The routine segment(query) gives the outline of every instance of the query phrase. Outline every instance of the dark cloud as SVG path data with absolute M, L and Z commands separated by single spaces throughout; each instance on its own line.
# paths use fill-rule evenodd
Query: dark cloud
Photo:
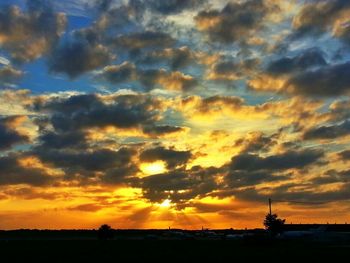
M 257 152 L 261 151 L 264 152 L 268 151 L 271 147 L 277 144 L 278 134 L 274 134 L 270 136 L 265 135 L 261 132 L 253 132 L 255 133 L 251 133 L 246 137 L 244 137 L 239 139 L 235 142 L 234 146 L 242 147 L 242 152 L 250 153 Z
M 92 42 L 80 37 L 70 40 L 68 40 L 55 48 L 49 59 L 49 68 L 51 72 L 67 74 L 70 78 L 74 78 L 82 74 L 87 72 L 101 67 L 109 64 L 113 57 L 113 56 L 105 46 Z
M 136 69 L 135 65 L 129 62 L 125 62 L 119 65 L 113 65 L 105 67 L 102 72 L 98 74 L 97 79 L 101 79 L 102 80 L 107 81 L 113 84 L 116 84 L 124 82 L 131 81 L 135 80 L 136 76 Z
M 242 78 L 245 76 L 254 72 L 257 67 L 260 63 L 260 59 L 252 58 L 237 62 L 232 60 L 228 60 L 226 59 L 217 61 L 216 63 L 211 66 L 207 79 L 211 80 L 220 81 L 227 81 L 231 82 L 238 79 Z
M 11 66 L 5 66 L 0 68 L 0 84 L 5 85 L 5 86 L 15 82 L 21 77 L 23 76 L 23 72 L 14 68 Z
M 197 84 L 197 80 L 193 77 L 189 75 L 186 75 L 181 72 L 177 71 L 172 72 L 168 72 L 163 69 L 150 69 L 146 70 L 138 71 L 140 83 L 144 86 L 146 90 L 150 90 L 154 89 L 158 87 L 163 87 L 164 89 L 178 91 L 188 91 L 194 88 Z
M 273 75 L 290 74 L 299 71 L 303 71 L 317 67 L 324 66 L 327 64 L 323 56 L 323 53 L 317 49 L 313 48 L 302 52 L 302 53 L 292 58 L 288 57 L 281 58 L 277 60 L 273 61 L 268 65 L 266 70 L 269 74 Z
M 55 112 L 66 115 L 70 114 L 74 112 L 83 111 L 88 111 L 94 108 L 103 107 L 104 105 L 103 101 L 99 97 L 98 95 L 94 94 L 84 94 L 80 95 L 73 95 L 66 98 L 55 97 L 48 99 L 41 99 L 41 97 L 37 97 L 34 101 L 32 106 L 33 110 L 38 111 L 42 111 L 48 113 L 55 113 Z
M 44 162 L 52 164 L 56 167 L 64 168 L 69 170 L 96 171 L 102 171 L 110 169 L 115 167 L 122 166 L 124 162 L 128 162 L 130 158 L 131 153 L 125 151 L 127 150 L 114 151 L 106 149 L 101 149 L 90 151 L 86 151 L 72 152 L 70 151 L 48 150 L 41 148 L 39 148 L 33 151 Z
M 230 164 L 230 168 L 232 171 L 239 170 L 250 171 L 267 170 L 278 171 L 290 169 L 294 168 L 296 169 L 300 169 L 312 164 L 319 160 L 323 156 L 324 152 L 313 150 L 304 150 L 300 151 L 288 151 L 284 153 L 263 157 L 256 155 L 244 153 L 238 155 L 233 157 Z
M 350 170 L 338 171 L 331 169 L 333 170 L 329 170 L 321 176 L 316 177 L 311 180 L 311 183 L 316 186 L 321 185 L 336 183 L 348 183 L 350 180 Z
M 28 136 L 20 134 L 20 133 L 16 131 L 11 123 L 15 121 L 19 117 L 17 116 L 12 116 L 10 117 L 6 117 L 0 118 L 0 150 L 6 150 L 10 149 L 13 145 L 27 143 L 29 142 L 29 140 Z
M 27 62 L 35 59 L 44 54 L 48 54 L 56 44 L 63 33 L 67 23 L 65 15 L 61 13 L 55 13 L 48 2 L 43 0 L 27 0 L 28 13 L 24 13 L 16 6 L 7 7 L 0 9 L 0 38 L 2 43 L 2 47 L 7 50 L 16 61 Z
M 26 184 L 36 186 L 43 186 L 52 183 L 54 180 L 54 178 L 46 173 L 45 170 L 37 168 L 27 167 L 20 165 L 19 161 L 19 156 L 5 156 L 0 158 L 0 185 L 5 185 Z
M 309 185 L 292 184 L 290 184 L 285 184 L 281 186 L 273 188 L 268 194 L 261 192 L 254 187 L 249 187 L 231 192 L 238 200 L 242 200 L 264 202 L 269 198 L 277 200 L 285 200 L 287 203 L 289 199 L 292 203 L 290 204 L 295 204 L 295 202 L 299 202 L 299 205 L 303 205 L 303 201 L 305 205 L 310 205 L 310 202 L 315 204 L 311 204 L 313 209 L 317 203 L 322 204 L 330 203 L 331 202 L 349 200 L 350 198 L 349 187 L 349 183 L 344 183 L 336 189 L 324 191 L 321 192 Z
M 183 132 L 186 130 L 184 127 L 173 126 L 169 125 L 160 125 L 156 126 L 152 125 L 154 126 L 146 126 L 143 128 L 143 132 L 151 136 L 152 137 L 159 137 L 167 135 L 176 133 Z
M 181 203 L 185 203 L 198 196 L 204 196 L 218 188 L 217 184 L 215 180 L 215 176 L 218 172 L 218 169 L 211 167 L 206 169 L 196 166 L 188 170 L 174 170 L 168 173 L 149 176 L 141 179 L 140 184 L 143 190 L 144 197 L 154 202 L 160 202 L 168 198 L 177 205 L 181 205 Z
M 295 95 L 298 95 L 314 97 L 331 97 L 343 95 L 347 95 L 349 92 L 349 88 L 350 78 L 348 73 L 350 69 L 350 62 L 346 62 L 337 64 L 327 64 L 320 50 L 312 48 L 302 52 L 298 55 L 294 57 L 286 57 L 270 62 L 266 69 L 248 83 L 248 87 L 257 91 L 273 91 Z
M 169 169 L 172 169 L 176 167 L 185 165 L 189 161 L 192 156 L 191 152 L 189 151 L 179 151 L 172 149 L 167 149 L 163 147 L 155 147 L 157 148 L 148 149 L 144 150 L 140 155 L 140 161 L 145 162 L 152 162 L 156 161 L 161 160 L 165 161 Z
M 293 37 L 297 37 L 323 33 L 329 30 L 334 30 L 337 36 L 337 31 L 342 28 L 337 28 L 336 22 L 348 16 L 350 9 L 350 5 L 349 1 L 345 0 L 334 0 L 330 1 L 324 0 L 319 0 L 321 1 L 307 2 L 302 7 L 298 13 L 293 20 L 293 25 L 295 32 L 293 33 Z M 342 33 L 338 32 L 338 34 L 343 35 Z
M 256 185 L 268 182 L 281 182 L 289 179 L 292 177 L 289 175 L 275 175 L 273 174 L 269 171 L 250 171 L 243 170 L 239 171 L 230 171 L 225 177 L 225 182 L 227 186 L 233 189 L 241 187 L 255 186 Z
M 129 160 L 129 162 L 124 162 L 124 164 L 112 169 L 106 171 L 102 178 L 101 177 L 102 183 L 114 185 L 117 184 L 132 184 L 134 178 L 132 179 L 136 174 L 139 170 L 138 167 Z M 128 178 L 130 177 L 131 179 Z
M 277 6 L 267 4 L 262 0 L 249 0 L 251 1 L 239 2 L 233 2 L 229 3 L 221 10 L 207 10 L 199 12 L 195 19 L 199 30 L 206 32 L 213 41 L 218 41 L 226 43 L 230 43 L 238 41 L 241 42 L 263 27 L 266 15 L 272 12 L 276 12 L 279 10 Z
M 343 121 L 350 118 L 350 101 L 346 100 L 337 100 L 333 102 L 332 103 L 329 108 L 329 112 L 330 120 L 336 122 Z
M 343 151 L 338 153 L 338 157 L 339 156 L 341 160 L 346 161 L 350 160 L 350 150 L 345 150 Z
M 113 127 L 121 129 L 135 129 L 147 136 L 155 138 L 182 132 L 187 130 L 183 127 L 174 126 L 163 124 L 158 124 L 158 121 L 161 117 L 165 109 L 161 99 L 151 97 L 144 95 L 121 95 L 109 97 L 109 98 L 92 94 L 85 95 L 76 95 L 65 98 L 52 98 L 48 100 L 37 99 L 32 108 L 37 111 L 47 114 L 48 119 L 43 122 L 46 127 L 51 124 L 56 132 L 49 132 L 43 131 L 39 138 L 43 148 L 83 148 L 88 146 L 86 139 L 85 132 L 92 128 L 98 128 L 103 129 L 107 127 Z
M 350 89 L 350 76 L 348 73 L 350 69 L 350 62 L 345 62 L 347 63 L 330 65 L 322 68 L 310 71 L 306 71 L 295 76 L 290 79 L 286 85 L 292 88 L 294 94 L 295 93 L 304 95 L 325 96 L 336 96 L 348 94 Z
M 46 132 L 42 134 L 39 136 L 39 140 L 41 143 L 40 147 L 47 150 L 52 149 L 76 148 L 86 148 L 87 146 L 85 135 L 82 131 L 74 131 L 72 132 L 66 132 L 60 133 L 50 132 Z
M 303 205 L 303 201 L 306 204 L 312 202 L 316 203 L 310 205 L 314 206 L 318 202 L 320 205 L 336 201 L 349 200 L 350 197 L 348 189 L 349 185 L 349 179 L 350 171 L 348 170 L 339 171 L 333 170 L 328 170 L 323 174 L 312 178 L 305 179 L 303 183 L 291 182 L 285 182 L 279 185 L 281 186 L 268 187 L 264 187 L 264 191 L 261 191 L 249 182 L 248 187 L 243 188 L 239 188 L 241 181 L 237 181 L 228 191 L 220 193 L 224 195 L 234 195 L 237 199 L 242 200 L 265 202 L 269 198 L 277 200 L 283 200 L 295 202 L 300 202 L 299 205 Z M 333 184 L 336 183 L 340 186 L 324 191 L 318 191 L 319 187 L 329 184 Z M 272 178 L 272 175 L 264 175 L 268 178 Z M 261 178 L 265 178 L 263 174 Z M 284 178 L 288 179 L 288 175 Z M 243 183 L 246 179 L 246 178 L 243 179 Z M 261 183 L 261 180 L 257 181 Z
M 207 3 L 207 0 L 165 0 L 167 1 L 159 0 L 129 0 L 127 5 L 120 7 L 124 9 L 124 13 L 131 10 L 137 13 L 138 16 L 144 16 L 145 11 L 149 11 L 155 14 L 166 15 L 170 15 L 177 14 L 183 11 L 190 10 L 194 10 L 202 6 Z M 96 0 L 94 7 L 103 12 L 109 11 L 110 12 L 118 8 L 113 7 L 113 0 Z
M 240 71 L 240 65 L 232 61 L 221 61 L 217 63 L 216 63 L 212 66 L 211 73 L 208 78 L 212 80 L 232 80 L 230 81 L 237 79 Z
M 178 48 L 169 48 L 150 52 L 138 59 L 140 63 L 146 64 L 146 65 L 163 62 L 164 61 L 169 63 L 171 68 L 174 70 L 179 70 L 177 69 L 183 68 L 196 62 L 196 58 L 195 54 L 189 47 L 185 46 Z
M 128 49 L 132 51 L 146 48 L 163 47 L 168 47 L 174 44 L 175 40 L 169 35 L 165 33 L 152 31 L 147 31 L 143 32 L 137 32 L 123 35 L 118 37 L 113 40 L 113 43 L 118 47 L 122 47 Z
M 168 14 L 173 14 L 181 12 L 185 10 L 197 9 L 198 8 L 207 2 L 206 0 L 166 0 L 168 1 L 160 0 L 146 0 L 148 1 L 144 1 L 144 2 L 150 9 L 159 13 L 167 15 Z
M 139 95 L 121 95 L 116 97 L 109 103 L 104 103 L 102 97 L 92 94 L 87 95 L 80 95 L 72 96 L 66 99 L 54 99 L 43 104 L 39 102 L 35 106 L 37 110 L 48 111 L 53 112 L 50 120 L 54 128 L 59 131 L 68 131 L 92 128 L 102 128 L 110 126 L 123 129 L 134 128 L 141 128 L 145 126 L 153 125 L 158 119 L 162 106 L 160 100 L 151 97 Z
M 349 121 L 345 121 L 342 123 L 337 125 L 323 126 L 312 128 L 304 132 L 303 137 L 303 138 L 307 140 L 314 139 L 334 139 L 339 137 L 346 136 L 350 134 L 350 123 Z
M 166 75 L 166 74 L 165 70 L 151 69 L 146 70 L 140 71 L 139 76 L 140 81 L 142 85 L 143 85 L 149 90 L 151 90 L 155 88 L 159 79 Z
M 100 12 L 104 12 L 109 10 L 113 2 L 113 0 L 95 0 L 94 3 L 94 7 L 98 9 Z
M 126 177 L 135 175 L 138 170 L 137 166 L 133 163 L 132 159 L 135 154 L 134 150 L 130 148 L 122 148 L 116 151 L 101 148 L 93 150 L 75 151 L 46 149 L 41 147 L 37 147 L 31 151 L 31 153 L 47 164 L 60 169 L 65 172 L 65 180 L 70 181 L 76 181 L 80 183 L 84 183 L 89 179 L 88 184 L 96 184 L 100 183 L 113 184 L 125 182 Z
M 222 111 L 223 107 L 227 107 L 233 110 L 237 110 L 241 108 L 244 104 L 244 100 L 242 98 L 234 96 L 230 96 L 214 95 L 216 96 L 212 96 L 202 99 L 201 99 L 200 103 L 196 108 L 199 112 L 203 114 L 207 114 L 213 112 Z M 191 103 L 191 101 L 195 100 L 195 97 L 191 96 L 183 99 L 183 101 L 182 101 L 185 107 L 187 103 Z

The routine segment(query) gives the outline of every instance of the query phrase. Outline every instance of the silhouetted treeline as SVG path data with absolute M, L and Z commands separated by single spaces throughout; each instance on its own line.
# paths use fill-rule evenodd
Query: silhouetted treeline
M 27 229 L 19 229 L 17 230 L 0 230 L 0 239 L 19 239 L 17 240 L 28 239 L 28 240 L 35 239 L 41 240 L 50 239 L 72 239 L 70 240 L 78 239 L 95 239 L 99 238 L 99 234 L 98 229 L 84 229 L 62 230 L 49 230 Z M 264 233 L 264 229 L 238 230 L 232 229 L 206 230 L 196 230 L 168 229 L 144 229 L 146 230 L 138 229 L 110 229 L 113 237 L 117 239 L 131 239 L 148 237 L 155 236 L 167 236 L 179 232 L 190 235 L 205 235 L 213 232 L 219 236 L 224 236 L 232 234 L 242 234 L 247 233 L 260 234 Z
M 350 224 L 284 224 L 283 229 L 283 231 L 300 231 L 316 229 L 322 229 L 327 232 L 350 232 Z
M 233 229 L 203 230 L 164 229 L 148 229 L 144 230 L 140 229 L 110 229 L 111 232 L 114 239 L 141 239 L 154 236 L 163 237 L 173 236 L 177 233 L 181 233 L 185 235 L 201 237 L 213 234 L 220 238 L 229 235 L 241 235 L 246 234 L 263 235 L 267 232 L 263 229 L 247 229 L 243 230 Z M 94 240 L 98 239 L 98 229 L 84 229 L 62 230 L 49 230 L 27 229 L 20 229 L 16 230 L 0 230 L 0 240 L 44 240 L 48 239 L 59 240 L 79 240 L 83 239 L 86 240 Z M 350 232 L 350 224 L 284 224 L 283 227 L 282 232 L 287 231 L 299 231 L 317 229 L 321 228 L 327 232 Z

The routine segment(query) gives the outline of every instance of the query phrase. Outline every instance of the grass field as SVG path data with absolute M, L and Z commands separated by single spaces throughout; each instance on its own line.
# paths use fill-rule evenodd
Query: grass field
M 207 262 L 245 262 L 248 260 L 263 261 L 267 260 L 275 262 L 285 262 L 305 260 L 312 262 L 319 260 L 330 260 L 337 262 L 350 257 L 350 246 L 343 244 L 321 243 L 298 241 L 266 241 L 252 242 L 220 240 L 218 241 L 200 240 L 175 240 L 171 241 L 147 240 L 113 240 L 109 241 L 87 240 L 64 240 L 48 241 L 42 240 L 28 241 L 0 241 L 0 246 L 1 258 L 7 260 L 1 262 L 21 262 L 30 260 L 34 262 L 136 262 L 142 262 L 146 260 L 156 262 L 184 262 L 201 260 Z

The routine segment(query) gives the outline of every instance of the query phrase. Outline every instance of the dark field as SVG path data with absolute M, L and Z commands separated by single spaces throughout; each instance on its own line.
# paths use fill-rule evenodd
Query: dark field
M 201 260 L 207 262 L 247 262 L 247 260 L 257 260 L 264 263 L 266 260 L 274 262 L 284 262 L 310 260 L 310 262 L 317 262 L 317 260 L 331 260 L 334 262 L 342 261 L 346 262 L 350 255 L 350 245 L 342 242 L 338 244 L 328 243 L 309 242 L 300 240 L 278 241 L 269 240 L 261 241 L 207 240 L 111 240 L 107 241 L 91 240 L 52 240 L 48 241 L 42 240 L 13 240 L 9 241 L 0 241 L 0 250 L 2 262 L 20 262 L 34 260 L 33 262 L 129 262 L 143 262 L 145 259 L 153 262 L 184 262 Z

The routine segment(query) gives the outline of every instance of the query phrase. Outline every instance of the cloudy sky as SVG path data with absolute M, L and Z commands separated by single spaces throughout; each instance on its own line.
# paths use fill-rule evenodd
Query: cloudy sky
M 200 227 L 223 228 L 261 227 L 263 218 L 267 211 L 267 199 L 286 201 L 274 203 L 273 210 L 290 222 L 345 222 L 350 215 L 350 152 L 349 148 L 350 122 L 350 0 L 145 0 L 0 0 L 0 228 L 94 228 L 105 222 L 116 228 L 157 228 L 178 227 L 191 229 Z

